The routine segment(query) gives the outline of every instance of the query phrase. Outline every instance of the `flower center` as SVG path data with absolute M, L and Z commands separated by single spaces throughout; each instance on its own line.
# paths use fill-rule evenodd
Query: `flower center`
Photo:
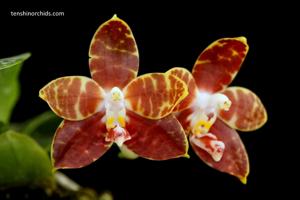
M 194 110 L 193 114 L 190 115 L 190 119 L 192 130 L 191 130 L 194 135 L 199 136 L 199 135 L 204 133 L 208 133 L 211 127 L 214 123 L 216 121 L 217 117 L 221 110 L 228 111 L 231 105 L 231 102 L 227 96 L 223 94 L 219 93 L 210 94 L 205 92 L 200 92 L 198 91 L 195 102 L 193 106 L 193 110 Z
M 198 91 L 196 100 L 192 108 L 194 111 L 189 117 L 191 128 L 192 135 L 190 140 L 197 146 L 209 153 L 213 159 L 213 160 L 217 162 L 221 160 L 225 149 L 225 144 L 216 137 L 216 136 L 209 132 L 210 128 L 215 122 L 220 111 L 223 110 L 228 111 L 231 105 L 231 102 L 227 96 L 223 94 L 219 93 L 210 94 L 208 93 Z
M 118 146 L 122 146 L 124 142 L 130 139 L 131 138 L 129 134 L 125 128 L 126 124 L 126 113 L 124 97 L 123 92 L 117 87 L 113 87 L 110 92 L 106 94 L 105 101 L 105 110 L 106 108 L 105 120 L 106 126 L 108 133 L 105 139 L 107 141 L 115 142 Z

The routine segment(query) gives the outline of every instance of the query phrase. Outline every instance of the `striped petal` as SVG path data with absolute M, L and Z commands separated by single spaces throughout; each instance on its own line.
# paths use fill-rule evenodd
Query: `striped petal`
M 239 87 L 228 87 L 223 93 L 231 100 L 232 104 L 229 111 L 222 111 L 220 114 L 220 118 L 228 125 L 232 128 L 237 129 L 243 131 L 251 131 L 255 130 L 259 128 L 265 124 L 267 120 L 267 114 L 266 110 L 264 106 L 258 97 L 251 91 L 245 88 Z
M 177 67 L 173 68 L 166 72 L 177 77 L 184 81 L 185 83 L 188 87 L 188 96 L 174 108 L 174 111 L 181 111 L 189 107 L 195 98 L 196 97 L 196 93 L 197 87 L 195 83 L 195 81 L 192 75 L 187 69 L 183 68 L 182 68 Z
M 139 156 L 147 159 L 154 160 L 166 160 L 179 157 L 188 157 L 187 153 L 188 149 L 188 142 L 183 129 L 180 124 L 174 116 L 170 115 L 166 117 L 159 120 L 154 120 L 146 119 L 132 112 L 128 111 L 127 115 L 129 120 L 126 128 L 131 135 L 131 139 L 125 142 L 126 147 L 133 152 Z
M 195 79 L 197 85 L 199 89 L 209 92 L 215 92 L 220 91 L 227 87 L 232 81 L 236 75 L 240 68 L 242 63 L 243 62 L 248 51 L 248 47 L 247 42 L 245 37 L 238 37 L 236 38 L 226 38 L 220 39 L 216 41 L 211 44 L 201 53 L 196 62 L 193 69 L 192 73 Z
M 247 153 L 245 148 L 237 132 L 229 127 L 221 121 L 217 120 L 209 131 L 213 134 L 221 141 L 225 144 L 225 148 L 224 153 L 221 160 L 217 162 L 214 161 L 210 154 L 200 148 L 196 145 L 190 140 L 191 145 L 197 155 L 208 165 L 213 168 L 226 173 L 230 174 L 239 178 L 241 182 L 246 183 L 249 172 L 249 162 Z
M 104 114 L 102 111 L 84 120 L 80 121 L 70 121 L 64 120 L 58 128 L 56 132 L 53 140 L 52 149 L 52 160 L 55 168 L 80 168 L 89 165 L 100 157 L 108 150 L 112 143 L 107 142 L 105 141 L 106 129 L 105 124 L 101 123 L 101 120 Z
M 121 88 L 125 86 L 133 79 L 137 76 L 137 74 L 139 63 L 138 51 L 134 37 L 129 26 L 115 15 L 112 18 L 100 26 L 96 32 L 91 42 L 89 53 L 90 58 L 89 63 L 90 71 L 93 79 L 99 83 L 105 90 L 109 90 L 115 86 Z
M 65 119 L 75 121 L 84 119 L 89 117 L 99 111 L 102 107 L 104 96 L 105 94 L 103 89 L 93 80 L 89 78 L 81 76 L 70 76 L 66 77 L 62 77 L 52 81 L 45 86 L 39 91 L 39 95 L 42 99 L 46 101 L 52 110 L 59 116 Z
M 129 83 L 124 90 L 124 94 L 127 108 L 144 117 L 151 119 L 159 119 L 164 117 L 170 114 L 173 110 L 188 94 L 188 89 L 185 83 L 180 79 L 168 73 L 151 73 L 140 76 Z

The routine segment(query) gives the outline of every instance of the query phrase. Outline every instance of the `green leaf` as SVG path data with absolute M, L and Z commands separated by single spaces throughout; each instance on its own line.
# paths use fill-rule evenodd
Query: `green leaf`
M 7 58 L 0 59 L 0 70 L 12 67 L 18 65 L 22 64 L 24 61 L 28 59 L 31 55 L 30 53 L 25 53 L 23 54 L 22 54 L 15 56 Z
M 9 128 L 9 126 L 8 125 L 3 123 L 3 122 L 0 121 L 0 133 L 6 132 Z
M 8 131 L 0 135 L 0 188 L 4 188 L 16 186 L 37 186 L 50 189 L 54 187 L 54 178 L 52 170 L 52 166 L 49 158 L 46 152 L 31 138 L 29 136 L 12 131 Z
M 9 122 L 13 107 L 14 107 L 18 99 L 20 91 L 19 92 L 19 87 L 18 76 L 23 62 L 30 57 L 30 53 L 26 53 L 20 55 L 8 58 L 0 59 L 0 119 L 3 123 L 7 123 Z
M 54 135 L 57 128 L 61 122 L 61 119 L 55 115 L 52 111 L 47 111 L 25 122 L 24 126 L 20 129 L 22 133 L 29 135 L 37 141 L 45 150 L 50 151 L 51 143 Z

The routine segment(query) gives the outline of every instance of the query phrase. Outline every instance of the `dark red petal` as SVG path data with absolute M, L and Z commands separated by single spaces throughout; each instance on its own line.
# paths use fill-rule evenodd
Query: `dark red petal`
M 183 81 L 185 82 L 185 83 L 188 87 L 188 96 L 174 108 L 174 112 L 182 111 L 183 110 L 189 107 L 196 97 L 197 87 L 193 76 L 187 69 L 178 67 L 175 67 L 166 72 L 179 78 Z
M 249 162 L 247 153 L 245 148 L 237 132 L 229 127 L 220 120 L 217 120 L 211 128 L 210 131 L 212 134 L 216 135 L 218 139 L 225 143 L 225 150 L 222 158 L 219 162 L 215 162 L 209 154 L 191 142 L 191 145 L 197 155 L 208 165 L 218 170 L 232 175 L 237 177 L 244 183 L 246 183 L 247 177 L 249 173 Z
M 90 70 L 93 79 L 99 83 L 105 90 L 109 90 L 115 86 L 121 88 L 125 86 L 133 79 L 137 76 L 138 67 L 139 65 L 138 50 L 132 33 L 129 26 L 122 20 L 115 16 L 109 20 L 101 25 L 96 32 L 91 42 L 89 54 L 90 58 L 89 62 Z
M 187 108 L 189 109 L 186 109 L 182 111 L 177 114 L 176 115 L 177 118 L 179 122 L 180 122 L 186 133 L 187 134 L 189 134 L 191 130 L 190 122 L 189 117 L 192 113 L 193 115 L 193 110 L 191 108 Z
M 53 163 L 55 168 L 80 168 L 89 165 L 100 157 L 108 150 L 112 143 L 105 141 L 106 131 L 106 127 L 101 121 L 104 113 L 98 113 L 84 120 L 80 121 L 70 121 L 64 120 L 57 130 L 54 137 L 52 147 L 52 157 Z
M 138 155 L 145 158 L 153 160 L 166 160 L 183 156 L 187 157 L 188 143 L 187 139 L 183 130 L 180 124 L 174 116 L 170 115 L 166 117 L 159 120 L 152 120 L 141 117 L 136 114 L 132 112 L 128 111 L 127 115 L 129 119 L 129 121 L 126 128 L 130 134 L 131 139 L 125 142 L 126 147 Z
M 211 44 L 201 53 L 196 62 L 193 69 L 192 73 L 195 79 L 197 85 L 199 89 L 204 91 L 211 92 L 215 92 L 220 91 L 228 86 L 232 81 L 239 70 L 244 59 L 248 51 L 248 46 L 245 37 L 238 37 L 236 38 L 226 38 L 220 39 L 216 41 Z
M 251 91 L 245 88 L 239 87 L 230 87 L 225 89 L 223 93 L 230 99 L 232 103 L 230 109 L 227 111 L 223 111 L 220 113 L 220 117 L 226 124 L 232 128 L 237 129 L 243 131 L 251 131 L 255 130 L 259 128 L 265 124 L 267 120 L 267 113 L 265 108 L 258 96 L 257 96 Z

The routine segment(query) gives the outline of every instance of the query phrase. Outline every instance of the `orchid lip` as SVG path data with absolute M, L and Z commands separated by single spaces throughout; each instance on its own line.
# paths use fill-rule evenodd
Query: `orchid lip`
M 115 142 L 118 146 L 122 146 L 125 141 L 130 139 L 129 133 L 127 132 L 125 128 L 126 124 L 126 112 L 124 96 L 123 92 L 117 87 L 113 87 L 110 91 L 106 93 L 105 98 L 105 115 L 103 119 L 104 119 L 108 133 L 107 138 L 106 136 L 106 141 L 110 141 Z
M 221 110 L 228 111 L 231 105 L 231 102 L 227 96 L 223 94 L 219 93 L 209 93 L 201 91 L 197 91 L 196 98 L 191 108 L 195 111 L 187 118 L 190 122 L 192 134 L 190 138 L 193 143 L 211 155 L 212 159 L 216 162 L 218 162 L 222 159 L 225 148 L 225 144 L 217 138 L 214 134 L 210 133 L 210 128 L 215 122 Z
M 122 147 L 124 142 L 131 139 L 131 137 L 127 130 L 126 129 L 121 127 L 118 125 L 113 128 L 109 130 L 108 129 L 108 133 L 105 139 L 105 141 L 110 142 L 114 142 L 120 147 Z
M 206 133 L 199 136 L 192 135 L 191 138 L 191 142 L 192 142 L 197 146 L 204 150 L 211 155 L 212 159 L 216 162 L 218 162 L 222 159 L 224 152 L 225 148 L 225 144 L 222 141 L 218 140 L 216 136 L 211 133 Z

